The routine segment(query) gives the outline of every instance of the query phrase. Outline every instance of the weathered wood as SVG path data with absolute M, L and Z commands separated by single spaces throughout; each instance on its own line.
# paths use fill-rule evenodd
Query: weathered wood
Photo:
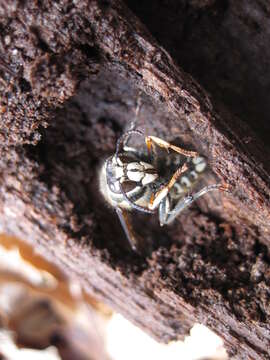
M 10 2 L 1 5 L 2 47 L 0 68 L 2 97 L 0 217 L 1 231 L 8 232 L 26 240 L 45 256 L 55 261 L 71 275 L 77 277 L 87 290 L 122 313 L 161 341 L 181 338 L 196 321 L 206 324 L 225 339 L 227 348 L 239 358 L 269 358 L 269 281 L 270 267 L 268 253 L 270 223 L 269 218 L 269 153 L 262 143 L 261 138 L 221 103 L 219 96 L 214 97 L 214 104 L 209 96 L 190 76 L 183 72 L 134 15 L 119 1 L 47 2 L 41 6 L 27 0 L 22 5 Z M 97 174 L 102 160 L 113 152 L 116 140 L 133 118 L 139 89 L 143 90 L 141 111 L 137 125 L 146 132 L 171 140 L 179 139 L 208 157 L 214 173 L 207 176 L 206 182 L 216 181 L 216 174 L 234 189 L 233 194 L 205 198 L 182 215 L 172 227 L 160 229 L 155 218 L 134 214 L 135 225 L 141 225 L 147 247 L 155 249 L 143 258 L 127 251 L 126 243 L 114 213 L 105 204 L 98 192 Z
M 236 1 L 224 0 L 218 1 L 212 0 L 196 1 L 161 1 L 157 0 L 144 2 L 128 0 L 125 1 L 148 28 L 162 46 L 166 48 L 182 68 L 200 82 L 211 94 L 213 100 L 222 102 L 230 109 L 231 113 L 237 114 L 243 121 L 249 124 L 260 137 L 269 151 L 269 137 L 270 125 L 269 121 L 270 105 L 270 97 L 268 87 L 270 54 L 269 45 L 269 3 L 264 0 L 251 2 L 247 0 Z

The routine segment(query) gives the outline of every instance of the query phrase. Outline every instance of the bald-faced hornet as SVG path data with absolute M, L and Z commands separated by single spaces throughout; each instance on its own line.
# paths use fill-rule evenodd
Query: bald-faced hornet
M 130 130 L 123 134 L 117 142 L 115 154 L 108 158 L 102 167 L 100 174 L 100 189 L 107 202 L 115 209 L 127 237 L 133 249 L 137 251 L 135 234 L 128 219 L 128 212 L 132 210 L 137 210 L 146 213 L 153 214 L 158 210 L 160 226 L 170 224 L 182 211 L 196 200 L 208 192 L 216 190 L 228 191 L 228 185 L 216 184 L 206 186 L 192 195 L 190 192 L 193 188 L 199 177 L 206 169 L 207 165 L 205 158 L 201 156 L 196 152 L 187 150 L 169 143 L 155 136 L 144 136 L 143 133 L 137 130 Z M 128 146 L 127 143 L 132 135 L 143 137 L 147 146 L 148 152 Z M 174 170 L 170 160 L 166 165 L 166 159 L 160 162 L 158 154 L 158 148 L 165 149 L 168 153 L 170 150 L 176 155 L 175 159 Z M 170 170 L 172 175 L 167 175 Z

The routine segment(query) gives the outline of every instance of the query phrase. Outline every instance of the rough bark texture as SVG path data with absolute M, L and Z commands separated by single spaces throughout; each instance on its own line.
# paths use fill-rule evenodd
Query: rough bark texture
M 269 330 L 270 261 L 268 253 L 270 224 L 269 195 L 270 156 L 266 133 L 268 128 L 267 76 L 270 57 L 268 45 L 270 36 L 266 22 L 270 10 L 267 1 L 199 1 L 137 2 L 127 1 L 140 18 L 142 22 L 120 1 L 65 1 L 57 2 L 0 2 L 1 149 L 0 229 L 26 240 L 45 256 L 52 259 L 84 285 L 85 289 L 110 305 L 161 341 L 183 338 L 195 321 L 204 323 L 224 338 L 229 354 L 244 359 L 269 358 L 270 335 Z M 113 211 L 106 206 L 98 191 L 97 174 L 102 161 L 114 151 L 116 140 L 134 117 L 134 110 L 139 90 L 142 90 L 142 107 L 137 124 L 143 131 L 173 141 L 178 140 L 208 157 L 212 170 L 205 179 L 205 183 L 221 180 L 230 184 L 234 190 L 231 195 L 218 194 L 206 197 L 186 211 L 172 226 L 160 229 L 156 218 L 134 213 L 134 222 L 145 239 L 146 255 L 142 257 L 130 252 Z M 195 77 L 211 92 L 211 96 L 178 65 Z

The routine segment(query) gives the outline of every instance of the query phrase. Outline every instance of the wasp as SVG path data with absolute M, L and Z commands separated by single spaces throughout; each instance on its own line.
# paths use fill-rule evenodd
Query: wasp
M 161 226 L 172 223 L 181 212 L 202 196 L 212 191 L 228 191 L 228 185 L 218 184 L 209 185 L 192 194 L 191 192 L 194 188 L 194 185 L 207 168 L 207 164 L 206 159 L 195 151 L 186 150 L 155 136 L 145 136 L 141 131 L 134 129 L 126 132 L 118 139 L 115 153 L 106 160 L 101 168 L 99 180 L 100 184 L 100 189 L 106 201 L 115 209 L 127 238 L 133 250 L 138 250 L 137 245 L 136 236 L 128 218 L 128 212 L 135 210 L 150 214 L 158 212 L 159 222 Z M 148 151 L 144 151 L 141 146 L 138 148 L 128 146 L 128 142 L 132 136 L 141 137 L 143 138 Z M 167 171 L 173 169 L 172 164 L 168 157 L 170 152 L 174 154 L 174 172 Z M 158 153 L 158 148 L 166 151 L 167 157 L 160 157 Z

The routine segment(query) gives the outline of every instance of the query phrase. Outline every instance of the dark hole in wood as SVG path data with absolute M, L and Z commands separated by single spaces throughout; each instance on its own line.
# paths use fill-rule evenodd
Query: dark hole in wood
M 84 217 L 92 214 L 95 219 L 95 227 L 93 239 L 94 245 L 100 249 L 108 249 L 114 258 L 137 257 L 130 250 L 114 210 L 107 205 L 99 190 L 98 175 L 103 161 L 115 151 L 116 141 L 123 132 L 129 128 L 135 116 L 135 110 L 139 92 L 129 79 L 125 79 L 110 71 L 103 69 L 99 75 L 95 75 L 82 83 L 76 95 L 67 102 L 62 109 L 58 110 L 55 115 L 50 127 L 42 130 L 42 140 L 35 146 L 27 147 L 31 156 L 38 160 L 45 170 L 39 177 L 49 188 L 57 183 L 72 203 L 76 214 L 82 222 Z M 207 151 L 208 144 L 199 142 L 193 138 L 185 120 L 176 123 L 176 119 L 168 113 L 162 104 L 154 103 L 144 94 L 140 94 L 142 106 L 135 126 L 147 134 L 153 134 L 164 138 L 188 149 L 196 149 L 201 152 Z M 173 241 L 180 243 L 185 239 L 181 234 L 181 226 L 175 226 L 160 228 L 157 215 L 151 216 L 134 211 L 131 215 L 132 222 L 136 232 L 144 239 L 144 255 L 149 254 L 160 246 L 170 247 Z M 197 208 L 199 204 L 204 211 L 210 210 L 217 215 L 223 212 L 220 194 L 204 198 L 192 207 Z M 202 186 L 219 181 L 212 173 L 201 181 Z M 193 216 L 188 208 L 183 214 L 183 218 Z M 79 235 L 87 234 L 87 226 L 79 231 Z M 137 138 L 132 141 L 136 144 Z

